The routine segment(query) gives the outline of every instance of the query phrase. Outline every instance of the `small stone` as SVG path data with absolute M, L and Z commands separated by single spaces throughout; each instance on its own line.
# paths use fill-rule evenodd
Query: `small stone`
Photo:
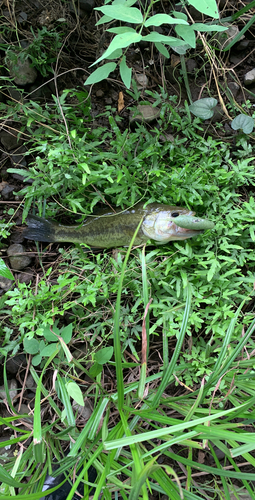
M 158 107 L 154 107 L 151 105 L 143 105 L 139 104 L 136 109 L 138 110 L 134 112 L 132 112 L 130 119 L 130 123 L 136 122 L 143 123 L 141 122 L 150 123 L 152 122 L 158 118 L 160 114 L 160 110 Z
M 15 84 L 24 86 L 25 85 L 34 83 L 37 77 L 37 73 L 36 69 L 32 66 L 30 58 L 25 59 L 25 60 L 21 58 L 21 55 L 17 53 L 13 50 L 9 50 L 5 59 L 5 61 L 10 72 L 10 77 L 14 79 Z
M 100 89 L 96 91 L 96 96 L 100 98 L 104 96 L 104 93 L 102 89 Z
M 240 88 L 240 87 L 236 82 L 232 81 L 228 83 L 228 87 L 232 94 L 234 98 L 236 97 L 239 92 Z
M 234 40 L 234 39 L 239 33 L 239 29 L 237 25 L 235 25 L 227 23 L 223 23 L 223 27 L 229 28 L 226 31 L 222 32 L 216 33 L 214 39 L 218 41 L 218 46 L 220 50 L 223 50 L 230 42 Z M 245 37 L 243 36 L 242 35 L 241 39 Z
M 31 257 L 27 255 L 19 255 L 25 253 L 25 249 L 23 245 L 19 244 L 12 244 L 7 250 L 7 254 L 9 258 L 12 269 L 16 270 L 20 270 L 29 266 L 31 262 Z
M 3 199 L 4 200 L 8 200 L 13 197 L 11 196 L 13 191 L 15 188 L 15 186 L 12 186 L 7 184 L 2 190 L 1 195 Z
M 148 81 L 149 81 L 147 76 L 146 75 L 142 73 L 143 74 L 135 74 L 135 79 L 137 83 L 137 86 L 138 90 L 141 90 L 147 87 L 148 85 Z
M 16 375 L 20 368 L 21 367 L 26 365 L 26 356 L 23 354 L 19 354 L 9 359 L 8 359 L 6 363 L 6 368 L 7 372 L 12 374 L 15 375 Z
M 223 111 L 221 107 L 222 106 L 216 105 L 214 108 L 214 113 L 211 119 L 210 118 L 211 123 L 216 123 L 220 121 L 221 121 L 221 119 L 223 115 Z
M 75 412 L 77 411 L 79 416 L 83 417 L 86 421 L 89 419 L 92 413 L 92 410 L 89 403 L 85 400 L 84 402 L 84 406 L 82 406 L 73 401 L 72 406 Z
M 13 131 L 8 132 L 3 130 L 0 134 L 0 139 L 2 144 L 7 151 L 10 151 L 16 148 L 22 144 L 22 142 L 19 138 L 19 141 L 17 137 L 17 132 Z
M 249 47 L 250 43 L 250 41 L 246 39 L 244 39 L 240 41 L 236 47 L 237 52 L 238 51 L 242 51 L 245 50 Z
M 105 104 L 107 105 L 111 105 L 112 103 L 113 102 L 111 97 L 107 97 L 109 98 L 105 98 Z
M 91 13 L 95 5 L 95 0 L 79 0 L 79 4 L 80 8 L 86 12 Z
M 193 74 L 195 73 L 195 69 L 197 69 L 197 62 L 193 59 L 191 58 L 186 61 L 186 68 L 188 73 L 192 73 Z
M 33 277 L 33 274 L 31 273 L 19 273 L 17 276 L 17 281 L 18 279 L 19 283 L 23 283 L 28 284 L 32 281 Z
M 29 373 L 27 378 L 26 381 L 26 387 L 31 391 L 35 393 L 36 391 L 36 384 L 31 373 Z
M 0 276 L 0 288 L 5 291 L 9 291 L 7 290 L 11 289 L 12 285 L 13 285 L 14 281 L 2 276 Z
M 250 85 L 255 82 L 255 68 L 254 68 L 248 72 L 244 75 L 244 84 L 246 85 Z
M 12 401 L 18 392 L 17 389 L 17 381 L 14 379 L 11 380 L 7 382 L 7 383 L 9 391 L 9 395 Z M 4 400 L 5 398 L 6 400 L 6 394 L 4 385 L 0 386 L 0 399 Z

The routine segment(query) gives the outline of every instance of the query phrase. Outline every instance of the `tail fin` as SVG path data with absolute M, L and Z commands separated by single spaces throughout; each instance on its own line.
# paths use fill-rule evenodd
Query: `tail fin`
M 28 227 L 23 231 L 23 235 L 25 238 L 37 241 L 52 242 L 56 242 L 55 229 L 55 225 L 51 222 L 46 219 L 36 216 L 29 215 L 26 220 Z

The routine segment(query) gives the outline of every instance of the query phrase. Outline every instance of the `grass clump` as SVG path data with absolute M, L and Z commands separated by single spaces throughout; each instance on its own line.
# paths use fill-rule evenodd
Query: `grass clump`
M 33 494 L 39 498 L 47 470 L 51 473 L 54 459 L 58 464 L 55 475 L 62 473 L 75 479 L 66 500 L 70 500 L 79 484 L 86 499 L 91 486 L 87 473 L 92 463 L 97 472 L 94 497 L 132 499 L 149 498 L 151 493 L 176 499 L 197 499 L 214 497 L 214 480 L 221 479 L 224 492 L 239 487 L 253 495 L 254 442 L 252 435 L 254 417 L 253 360 L 254 340 L 253 287 L 254 277 L 253 224 L 255 211 L 254 192 L 255 177 L 250 146 L 245 137 L 241 137 L 232 153 L 225 143 L 204 134 L 197 118 L 193 122 L 186 106 L 178 110 L 162 89 L 161 93 L 150 94 L 162 104 L 159 125 L 148 130 L 142 123 L 135 131 L 123 130 L 118 117 L 109 116 L 109 127 L 91 128 L 90 106 L 85 92 L 67 91 L 50 106 L 42 107 L 32 102 L 24 105 L 23 132 L 33 131 L 33 145 L 28 153 L 35 158 L 27 170 L 17 168 L 9 170 L 34 180 L 21 190 L 24 200 L 24 218 L 32 205 L 42 215 L 81 221 L 95 206 L 104 203 L 125 208 L 141 200 L 186 206 L 215 221 L 215 229 L 191 240 L 155 247 L 103 251 L 99 253 L 88 253 L 77 247 L 59 249 L 57 265 L 50 262 L 47 250 L 41 247 L 37 283 L 19 283 L 6 294 L 1 314 L 3 346 L 1 352 L 3 360 L 11 350 L 23 350 L 33 358 L 30 368 L 37 390 L 33 414 L 35 422 L 18 437 L 5 440 L 13 448 L 20 442 L 19 452 L 4 462 L 0 470 L 2 498 L 11 497 L 14 488 L 19 488 L 17 497 L 24 498 Z M 91 411 L 88 422 L 75 411 L 71 401 L 89 400 Z M 15 415 L 1 418 L 1 423 L 17 431 L 20 418 L 9 397 L 8 403 Z M 201 485 L 193 478 L 193 471 L 201 471 L 210 477 Z M 219 463 L 215 449 L 225 452 L 225 463 Z M 75 351 L 85 344 L 86 349 L 80 359 Z M 69 104 L 70 97 L 81 105 L 76 109 Z M 18 118 L 21 109 L 17 104 L 14 117 Z M 175 136 L 173 142 L 165 138 L 170 132 Z M 239 459 L 248 465 L 244 473 Z

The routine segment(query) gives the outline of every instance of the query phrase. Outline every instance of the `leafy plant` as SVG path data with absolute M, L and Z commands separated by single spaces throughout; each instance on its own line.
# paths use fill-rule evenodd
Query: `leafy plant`
M 141 42 L 150 42 L 154 43 L 158 51 L 168 58 L 169 54 L 166 45 L 172 48 L 181 49 L 182 54 L 189 48 L 195 48 L 196 44 L 196 39 L 195 32 L 219 32 L 227 30 L 227 28 L 219 25 L 196 23 L 189 25 L 185 14 L 174 11 L 172 16 L 161 13 L 150 16 L 154 3 L 152 0 L 143 14 L 137 7 L 133 7 L 135 0 L 113 0 L 112 4 L 108 6 L 108 2 L 102 7 L 96 7 L 95 10 L 99 10 L 104 15 L 96 25 L 118 21 L 126 23 L 126 25 L 106 29 L 106 31 L 115 35 L 104 54 L 98 58 L 92 66 L 106 59 L 114 60 L 119 58 L 119 67 L 121 79 L 127 88 L 130 88 L 132 70 L 127 66 L 126 59 L 126 53 L 129 46 Z M 108 62 L 93 72 L 87 79 L 85 83 L 87 85 L 96 83 L 108 77 L 110 73 L 116 69 L 118 63 L 112 62 Z M 197 10 L 215 18 L 219 17 L 216 0 L 206 0 L 202 3 L 198 1 L 191 2 L 196 5 Z M 174 26 L 177 37 L 163 35 L 151 29 L 163 25 Z M 147 34 L 143 34 L 144 29 L 146 29 Z M 130 24 L 135 25 L 135 28 L 129 26 Z M 183 53 L 181 47 L 185 47 Z

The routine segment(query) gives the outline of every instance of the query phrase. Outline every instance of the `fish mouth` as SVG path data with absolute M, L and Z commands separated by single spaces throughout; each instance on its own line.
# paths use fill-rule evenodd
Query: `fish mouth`
M 174 227 L 175 237 L 179 240 L 183 240 L 188 238 L 192 238 L 194 236 L 204 233 L 204 230 L 187 229 L 185 228 L 180 227 L 175 224 L 174 223 L 175 229 Z

